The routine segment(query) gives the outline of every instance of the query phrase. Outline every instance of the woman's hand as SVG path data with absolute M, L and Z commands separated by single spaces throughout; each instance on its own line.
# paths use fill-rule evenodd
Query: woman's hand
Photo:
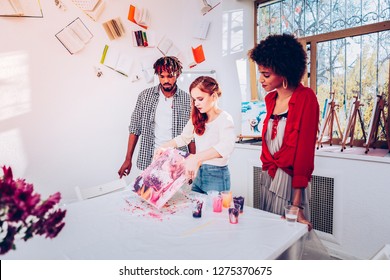
M 301 204 L 302 190 L 303 188 L 299 187 L 301 188 L 294 188 L 293 191 L 294 191 L 293 195 L 293 199 L 292 204 L 296 206 Z M 308 221 L 304 215 L 303 211 L 304 210 L 300 208 L 298 212 L 298 216 L 297 221 L 304 224 L 307 224 L 308 226 L 309 231 L 313 228 L 312 224 Z
M 177 146 L 175 141 L 173 140 L 175 139 L 171 139 L 170 141 L 164 143 L 159 147 L 156 149 L 155 150 L 153 158 L 153 162 L 156 159 L 169 148 L 176 148 Z
M 190 180 L 194 180 L 195 178 L 200 165 L 200 164 L 196 155 L 192 154 L 190 154 L 186 159 L 184 165 L 185 163 L 186 177 Z
M 303 209 L 299 209 L 297 221 L 301 223 L 309 225 L 308 226 L 308 230 L 311 231 L 313 227 L 313 226 L 310 221 L 308 221 L 304 215 L 303 211 L 301 210 Z

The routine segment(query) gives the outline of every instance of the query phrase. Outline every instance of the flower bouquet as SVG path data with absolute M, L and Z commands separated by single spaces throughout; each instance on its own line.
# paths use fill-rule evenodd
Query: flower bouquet
M 63 217 L 64 219 L 67 210 L 62 210 L 57 207 L 62 195 L 58 192 L 52 195 L 46 200 L 42 200 L 39 194 L 35 193 L 32 184 L 26 183 L 24 179 L 20 179 L 14 180 L 11 168 L 3 166 L 4 177 L 0 177 L 0 255 L 7 253 L 10 249 L 16 249 L 15 239 L 21 239 L 26 241 L 36 235 L 45 235 L 46 238 L 55 238 L 64 226 Z

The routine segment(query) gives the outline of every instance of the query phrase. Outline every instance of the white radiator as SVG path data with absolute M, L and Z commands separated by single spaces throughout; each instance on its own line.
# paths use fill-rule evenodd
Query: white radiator
M 341 198 L 340 187 L 336 188 L 337 176 L 332 176 L 312 175 L 312 181 L 311 197 L 309 202 L 311 213 L 311 220 L 313 227 L 319 235 L 321 239 L 338 244 L 339 236 L 340 232 L 337 230 L 342 228 L 338 226 L 341 222 L 339 218 L 343 215 L 336 215 L 337 211 L 341 211 Z M 260 174 L 262 170 L 260 166 L 253 166 L 253 208 L 259 208 L 260 196 Z

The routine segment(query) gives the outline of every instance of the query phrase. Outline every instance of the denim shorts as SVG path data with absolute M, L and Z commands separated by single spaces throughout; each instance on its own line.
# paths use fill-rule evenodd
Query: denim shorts
M 200 166 L 197 175 L 192 185 L 192 190 L 198 192 L 205 193 L 210 190 L 215 190 L 219 191 L 230 190 L 230 174 L 228 166 L 217 166 L 205 164 Z

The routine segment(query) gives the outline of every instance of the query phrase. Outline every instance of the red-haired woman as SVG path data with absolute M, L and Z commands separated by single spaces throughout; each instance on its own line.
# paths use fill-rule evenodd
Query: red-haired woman
M 196 154 L 191 154 L 186 160 L 185 165 L 187 178 L 193 180 L 192 190 L 198 192 L 205 193 L 210 190 L 215 190 L 219 191 L 230 190 L 230 173 L 228 167 L 228 159 L 233 151 L 236 138 L 234 128 L 234 124 L 231 115 L 222 110 L 218 106 L 218 100 L 221 95 L 221 90 L 216 80 L 211 77 L 205 76 L 200 76 L 191 83 L 189 90 L 192 98 L 192 107 L 191 118 L 183 130 L 182 134 L 162 145 L 162 148 L 174 147 L 173 148 L 188 145 L 194 138 L 196 146 Z

